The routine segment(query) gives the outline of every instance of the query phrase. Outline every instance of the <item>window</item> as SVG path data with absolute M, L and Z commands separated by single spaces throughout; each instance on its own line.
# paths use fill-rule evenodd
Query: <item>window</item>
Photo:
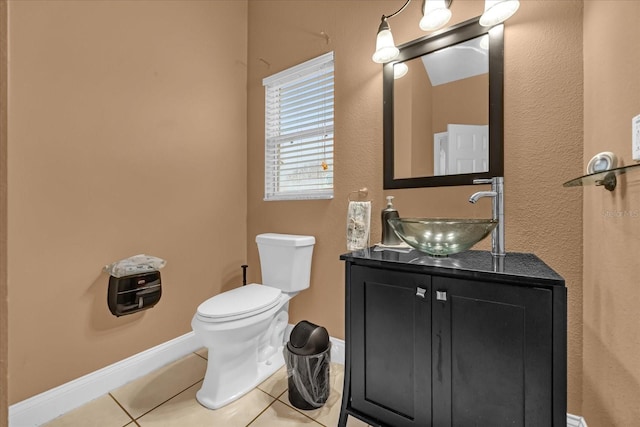
M 334 126 L 334 53 L 330 52 L 264 79 L 265 93 L 265 200 L 329 199 L 333 197 L 333 148 Z

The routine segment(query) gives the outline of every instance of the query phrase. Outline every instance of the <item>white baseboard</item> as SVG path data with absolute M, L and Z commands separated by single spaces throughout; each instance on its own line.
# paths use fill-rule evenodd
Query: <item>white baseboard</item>
M 336 363 L 343 365 L 345 364 L 345 344 L 344 340 L 341 340 L 336 338 L 330 337 L 331 345 L 332 343 L 331 352 L 331 362 Z
M 10 406 L 9 411 L 9 427 L 25 427 L 38 426 L 110 392 L 111 391 L 183 357 L 197 350 L 202 347 L 192 331 L 188 333 L 94 372 Z
M 570 414 L 567 414 L 567 427 L 587 427 L 586 420 L 582 417 Z

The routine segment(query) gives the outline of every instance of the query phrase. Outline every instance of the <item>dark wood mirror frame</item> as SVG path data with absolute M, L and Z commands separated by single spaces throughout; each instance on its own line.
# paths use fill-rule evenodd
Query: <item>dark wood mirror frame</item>
M 383 65 L 383 107 L 384 189 L 410 188 L 443 186 L 472 185 L 474 179 L 489 178 L 503 175 L 504 164 L 503 129 L 503 96 L 504 54 L 503 25 L 484 27 L 480 25 L 478 17 L 399 46 L 400 52 L 398 59 Z M 434 176 L 395 179 L 394 174 L 394 77 L 393 64 L 416 58 L 443 48 L 469 40 L 489 33 L 489 172 Z

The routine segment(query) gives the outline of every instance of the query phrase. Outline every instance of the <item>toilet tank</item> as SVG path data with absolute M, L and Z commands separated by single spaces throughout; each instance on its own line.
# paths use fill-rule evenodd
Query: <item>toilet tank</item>
M 259 252 L 262 275 L 262 284 L 280 289 L 284 292 L 297 292 L 308 288 L 310 281 L 311 262 L 315 238 L 311 236 L 268 233 L 255 236 Z

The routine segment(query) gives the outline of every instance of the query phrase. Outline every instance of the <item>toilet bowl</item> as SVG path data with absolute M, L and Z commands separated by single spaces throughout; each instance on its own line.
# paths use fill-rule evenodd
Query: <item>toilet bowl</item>
M 269 233 L 256 236 L 259 250 L 263 281 L 262 285 L 254 283 L 219 294 L 200 304 L 192 321 L 192 327 L 196 336 L 208 350 L 208 358 L 206 374 L 201 388 L 196 395 L 197 400 L 207 408 L 216 409 L 232 402 L 251 390 L 284 365 L 282 349 L 285 340 L 284 333 L 288 323 L 288 303 L 297 293 L 309 287 L 311 258 L 315 239 L 311 236 L 288 235 Z

